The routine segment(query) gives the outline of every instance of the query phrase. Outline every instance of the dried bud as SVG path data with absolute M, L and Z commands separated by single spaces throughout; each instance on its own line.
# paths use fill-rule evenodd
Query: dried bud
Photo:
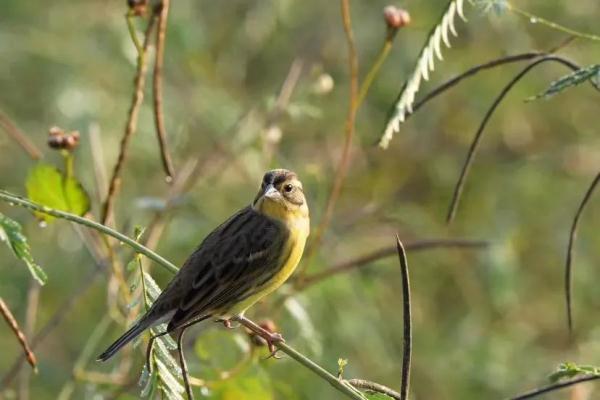
M 74 131 L 67 133 L 62 129 L 58 127 L 52 127 L 49 131 L 48 142 L 48 146 L 53 149 L 71 151 L 75 149 L 79 143 L 80 135 L 78 131 Z
M 133 15 L 137 16 L 141 16 L 146 14 L 148 7 L 148 0 L 127 0 L 127 3 L 130 10 Z
M 262 328 L 271 333 L 275 333 L 277 328 L 275 324 L 272 320 L 268 319 L 260 322 L 258 325 Z M 251 339 L 253 343 L 257 346 L 264 346 L 267 344 L 265 340 L 251 331 L 247 330 L 247 332 Z
M 401 28 L 407 25 L 411 22 L 410 14 L 406 10 L 395 7 L 395 6 L 390 5 L 385 7 L 383 11 L 384 19 L 389 29 L 396 30 Z

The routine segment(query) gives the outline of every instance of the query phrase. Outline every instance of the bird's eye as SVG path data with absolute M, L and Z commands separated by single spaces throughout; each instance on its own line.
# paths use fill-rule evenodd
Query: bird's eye
M 290 193 L 293 189 L 293 185 L 291 184 L 287 184 L 284 186 L 284 190 L 286 193 Z

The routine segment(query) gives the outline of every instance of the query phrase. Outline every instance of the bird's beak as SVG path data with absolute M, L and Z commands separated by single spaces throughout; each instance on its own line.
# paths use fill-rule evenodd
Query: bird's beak
M 265 190 L 263 195 L 264 197 L 273 201 L 279 201 L 283 198 L 282 197 L 281 193 L 271 184 L 269 184 Z

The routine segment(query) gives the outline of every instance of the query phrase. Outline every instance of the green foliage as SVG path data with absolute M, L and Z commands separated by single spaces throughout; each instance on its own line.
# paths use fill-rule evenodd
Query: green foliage
M 253 364 L 253 366 L 244 371 L 245 372 L 234 379 L 223 381 L 215 390 L 211 398 L 222 400 L 236 400 L 240 399 L 251 400 L 270 400 L 275 398 L 272 382 L 269 376 L 259 364 Z
M 578 365 L 574 363 L 570 362 L 566 362 L 559 365 L 558 369 L 549 376 L 549 380 L 552 382 L 556 382 L 562 379 L 568 379 L 573 378 L 579 375 L 587 375 L 600 376 L 600 367 L 589 365 Z
M 56 168 L 47 164 L 39 163 L 29 173 L 26 183 L 27 195 L 33 201 L 52 208 L 73 213 L 82 216 L 90 209 L 90 200 L 88 194 L 80 183 L 73 177 L 67 177 Z M 36 217 L 41 220 L 49 222 L 55 218 L 41 213 L 35 212 Z
M 600 90 L 600 64 L 596 64 L 583 68 L 579 69 L 552 82 L 546 90 L 528 99 L 528 102 L 542 98 L 549 98 L 565 90 L 589 81 L 597 88 Z
M 43 269 L 35 262 L 31 254 L 31 250 L 26 237 L 22 234 L 22 229 L 19 223 L 0 213 L 0 240 L 5 242 L 13 252 L 15 256 L 26 264 L 33 278 L 43 286 L 47 280 L 47 276 Z

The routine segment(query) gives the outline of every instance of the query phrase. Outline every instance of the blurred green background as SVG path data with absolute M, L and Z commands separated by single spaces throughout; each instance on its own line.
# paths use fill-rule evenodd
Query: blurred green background
M 413 23 L 398 34 L 392 51 L 358 115 L 350 169 L 330 227 L 307 272 L 312 273 L 394 243 L 396 231 L 404 241 L 437 238 L 471 238 L 491 241 L 488 249 L 441 249 L 408 253 L 413 299 L 414 346 L 411 391 L 415 399 L 481 399 L 504 398 L 545 383 L 547 375 L 562 361 L 598 364 L 600 345 L 598 270 L 600 259 L 600 198 L 593 196 L 581 222 L 576 249 L 574 281 L 575 341 L 569 344 L 564 311 L 563 280 L 568 231 L 579 202 L 600 167 L 600 137 L 598 133 L 598 94 L 586 84 L 545 101 L 523 102 L 568 71 L 559 65 L 544 64 L 517 85 L 490 121 L 454 223 L 447 227 L 444 216 L 461 166 L 477 126 L 499 90 L 525 65 L 512 65 L 479 74 L 426 105 L 402 127 L 386 152 L 375 147 L 388 111 L 413 65 L 427 34 L 447 2 L 407 0 L 396 4 L 410 11 Z M 349 88 L 347 53 L 338 2 L 286 0 L 227 1 L 173 0 L 168 25 L 164 74 L 164 100 L 168 137 L 177 170 L 193 159 L 202 163 L 192 188 L 177 200 L 156 250 L 179 265 L 212 228 L 253 199 L 264 170 L 274 167 L 294 169 L 304 182 L 314 227 L 321 219 L 342 147 Z M 0 18 L 0 106 L 44 153 L 44 162 L 62 165 L 60 155 L 45 146 L 49 126 L 81 131 L 81 143 L 76 152 L 75 173 L 91 194 L 95 219 L 101 212 L 91 153 L 103 154 L 109 177 L 117 155 L 131 97 L 136 55 L 125 25 L 125 1 L 11 1 L 4 1 Z M 359 377 L 399 388 L 403 338 L 401 282 L 397 259 L 392 256 L 350 273 L 334 277 L 296 294 L 291 284 L 248 313 L 255 320 L 271 318 L 292 345 L 335 373 L 338 357 L 349 359 L 343 377 Z M 107 273 L 102 272 L 36 349 L 40 373 L 30 377 L 29 394 L 16 380 L 0 390 L 0 397 L 41 399 L 70 398 L 134 398 L 140 393 L 135 384 L 143 363 L 142 350 L 136 350 L 124 370 L 124 385 L 100 383 L 93 375 L 73 374 L 74 365 L 99 321 L 107 312 Z M 467 4 L 468 23 L 456 22 L 459 34 L 420 95 L 470 66 L 505 55 L 552 48 L 566 35 L 512 14 L 487 14 Z M 33 332 L 37 332 L 90 277 L 96 265 L 72 227 L 62 220 L 41 229 L 27 211 L 0 203 L 0 211 L 22 223 L 36 258 L 50 277 L 40 292 Z M 148 226 L 168 191 L 158 155 L 149 85 L 117 201 L 117 228 L 131 236 L 135 225 Z M 242 363 L 240 373 L 201 392 L 215 399 L 337 399 L 343 396 L 289 358 Z M 201 335 L 189 334 L 188 360 L 194 377 L 219 380 L 218 370 L 231 368 L 245 358 L 249 343 L 242 332 L 214 327 Z M 382 44 L 385 33 L 382 11 L 387 1 L 350 1 L 362 78 Z M 518 6 L 581 31 L 599 34 L 597 0 L 570 2 L 527 0 Z M 32 279 L 24 266 L 0 247 L 0 294 L 24 326 Z M 20 194 L 33 163 L 5 134 L 0 134 L 0 187 Z M 560 52 L 582 66 L 599 62 L 599 43 L 579 39 Z M 11 331 L 2 323 L 0 327 L 0 380 L 21 352 Z M 293 63 L 301 68 L 299 80 L 283 113 L 272 121 L 276 97 Z M 97 354 L 124 330 L 124 326 L 113 322 L 90 354 Z M 547 398 L 596 399 L 600 391 L 591 387 L 555 395 Z M 117 360 L 103 365 L 84 359 L 83 370 L 103 374 L 118 368 Z M 170 275 L 154 267 L 151 272 L 161 286 Z M 90 143 L 90 131 L 100 132 L 101 145 Z M 131 254 L 121 251 L 124 263 Z

